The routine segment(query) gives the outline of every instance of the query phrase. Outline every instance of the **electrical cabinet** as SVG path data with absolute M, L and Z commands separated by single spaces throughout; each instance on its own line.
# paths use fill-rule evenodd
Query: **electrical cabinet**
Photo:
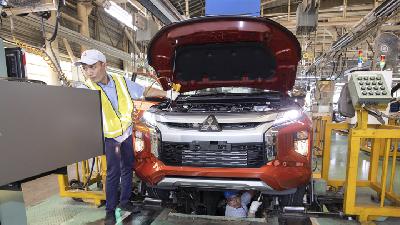
M 359 105 L 366 104 L 388 104 L 392 98 L 387 84 L 386 83 L 384 76 L 380 73 L 373 71 L 361 71 L 352 73 L 349 81 L 349 85 L 348 85 L 350 94 L 351 96 L 353 106 Z

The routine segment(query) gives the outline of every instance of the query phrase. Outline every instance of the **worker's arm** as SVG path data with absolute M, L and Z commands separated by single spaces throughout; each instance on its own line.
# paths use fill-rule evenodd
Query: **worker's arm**
M 166 97 L 166 91 L 160 90 L 155 88 L 147 87 L 146 86 L 144 93 L 145 96 L 143 97 Z
M 256 201 L 254 201 L 252 202 L 250 207 L 248 213 L 247 217 L 252 218 L 256 217 L 255 216 L 255 212 L 256 213 L 259 207 L 262 203 L 263 202 L 259 202 L 260 198 L 259 196 L 259 199 Z M 255 195 L 255 191 L 250 191 L 252 192 L 248 192 L 251 197 L 251 198 Z
M 171 90 L 165 91 L 149 87 L 146 87 L 145 91 L 144 92 L 144 97 L 166 97 L 170 99 L 175 100 L 179 94 L 178 92 Z
M 125 79 L 132 99 L 139 99 L 143 96 L 144 97 L 158 97 L 162 98 L 166 97 L 170 99 L 175 100 L 179 94 L 180 93 L 171 90 L 167 91 L 165 91 L 150 87 L 145 87 L 138 84 L 129 80 Z

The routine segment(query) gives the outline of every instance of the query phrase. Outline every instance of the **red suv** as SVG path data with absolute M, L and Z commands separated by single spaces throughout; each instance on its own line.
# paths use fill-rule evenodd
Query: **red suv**
M 299 42 L 291 32 L 277 23 L 267 19 L 247 17 L 203 17 L 172 24 L 161 29 L 151 42 L 148 52 L 148 62 L 155 70 L 164 89 L 170 89 L 171 83 L 181 84 L 180 95 L 175 101 L 161 103 L 147 110 L 134 129 L 135 160 L 135 172 L 153 190 L 167 190 L 166 198 L 178 190 L 211 191 L 231 189 L 240 190 L 255 190 L 267 195 L 293 196 L 304 192 L 304 187 L 311 179 L 311 121 L 287 94 L 294 84 L 297 67 L 301 53 Z M 302 194 L 297 198 L 302 202 Z

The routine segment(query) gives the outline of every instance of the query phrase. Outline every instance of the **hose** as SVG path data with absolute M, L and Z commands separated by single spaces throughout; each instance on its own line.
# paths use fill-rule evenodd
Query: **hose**
M 95 160 L 97 158 L 92 158 L 92 164 L 90 172 L 85 184 L 83 185 L 85 186 L 83 186 L 85 190 L 88 186 L 90 182 L 90 180 L 92 176 L 93 170 L 94 170 Z
M 56 39 L 58 31 L 58 29 L 61 17 L 61 9 L 64 4 L 65 4 L 64 0 L 59 0 L 58 3 L 57 13 L 55 25 L 52 35 L 49 39 L 45 39 L 50 42 L 50 44 Z M 44 27 L 43 25 L 42 29 L 43 33 L 45 32 Z M 42 25 L 43 23 L 43 16 L 42 18 Z

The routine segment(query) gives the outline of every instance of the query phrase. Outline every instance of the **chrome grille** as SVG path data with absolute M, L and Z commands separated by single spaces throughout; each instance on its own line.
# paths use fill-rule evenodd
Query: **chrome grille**
M 246 123 L 221 123 L 219 124 L 223 130 L 238 129 L 245 129 L 257 127 L 258 125 L 263 124 L 260 122 L 250 122 Z M 164 123 L 169 127 L 173 128 L 188 129 L 198 129 L 200 124 L 196 123 L 180 123 L 166 122 L 168 123 Z
M 166 142 L 162 142 L 162 148 L 160 154 L 160 158 L 164 164 L 172 166 L 181 166 L 204 167 L 214 167 L 245 168 L 258 168 L 265 164 L 265 153 L 263 143 L 234 143 L 230 144 L 225 142 L 196 142 L 188 143 Z

